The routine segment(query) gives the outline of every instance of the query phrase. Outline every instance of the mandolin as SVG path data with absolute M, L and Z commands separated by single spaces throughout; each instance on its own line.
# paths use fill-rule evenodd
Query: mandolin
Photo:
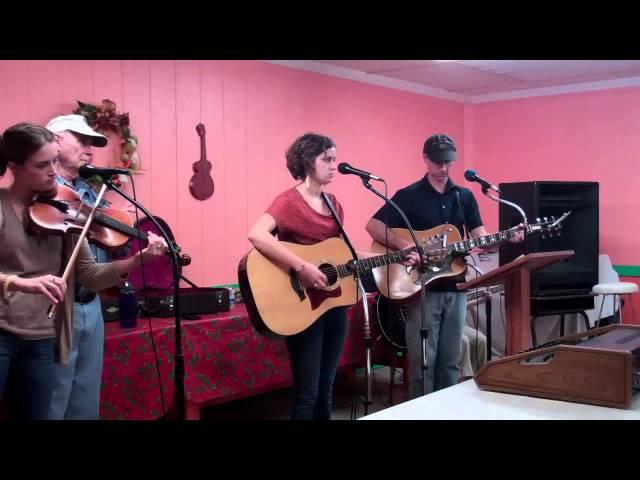
M 214 192 L 214 183 L 211 174 L 212 163 L 206 159 L 206 145 L 205 140 L 206 130 L 204 124 L 200 123 L 196 126 L 196 131 L 200 139 L 200 149 L 201 153 L 199 161 L 193 163 L 192 167 L 194 172 L 189 184 L 189 189 L 193 197 L 201 201 L 205 200 L 212 196 Z

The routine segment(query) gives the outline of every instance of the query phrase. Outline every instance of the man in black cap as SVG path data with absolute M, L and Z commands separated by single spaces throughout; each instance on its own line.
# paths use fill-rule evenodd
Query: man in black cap
M 405 214 L 416 231 L 427 230 L 446 223 L 454 225 L 463 236 L 465 229 L 472 238 L 488 234 L 483 224 L 476 199 L 469 189 L 456 185 L 449 177 L 449 172 L 456 159 L 456 147 L 451 138 L 443 134 L 436 134 L 427 139 L 423 147 L 423 158 L 427 167 L 427 174 L 416 182 L 396 192 L 392 199 Z M 466 316 L 466 293 L 458 290 L 455 283 L 465 280 L 451 277 L 434 281 L 425 295 L 425 323 L 428 330 L 427 355 L 428 369 L 425 376 L 425 392 L 430 393 L 456 384 L 460 379 L 459 359 L 463 332 Z M 410 380 L 410 399 L 422 395 L 421 380 L 420 294 L 417 299 L 408 304 L 408 312 L 405 331 L 409 358 Z M 407 228 L 395 210 L 388 206 L 383 206 L 368 222 L 366 229 L 375 241 L 392 249 L 403 249 L 414 244 L 386 228 Z M 517 241 L 522 241 L 523 236 L 519 236 Z

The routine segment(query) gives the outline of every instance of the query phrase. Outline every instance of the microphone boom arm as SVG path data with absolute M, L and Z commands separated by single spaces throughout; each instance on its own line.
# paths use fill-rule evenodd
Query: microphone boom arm
M 402 210 L 390 199 L 385 197 L 384 195 L 379 192 L 371 185 L 367 179 L 362 178 L 363 185 L 394 208 L 400 215 L 407 227 L 416 247 L 416 251 L 419 255 L 421 268 L 421 272 L 424 272 L 426 267 L 426 263 L 423 257 L 419 242 L 416 237 L 414 229 Z
M 416 247 L 420 262 L 420 267 L 418 271 L 421 286 L 420 293 L 420 341 L 421 345 L 420 352 L 420 373 L 420 389 L 423 396 L 427 394 L 426 380 L 428 367 L 427 362 L 427 345 L 428 331 L 426 327 L 426 302 L 425 298 L 426 294 L 426 277 L 425 275 L 427 264 L 413 228 L 406 216 L 394 201 L 388 198 L 369 184 L 368 180 L 363 178 L 362 181 L 364 186 L 386 202 L 385 203 L 392 206 L 400 215 L 407 227 Z
M 527 217 L 524 211 L 516 204 L 506 200 L 497 197 L 492 195 L 488 192 L 488 188 L 482 188 L 482 192 L 488 197 L 494 200 L 494 201 L 508 205 L 517 210 L 521 215 L 523 219 L 524 224 L 527 225 L 528 223 Z

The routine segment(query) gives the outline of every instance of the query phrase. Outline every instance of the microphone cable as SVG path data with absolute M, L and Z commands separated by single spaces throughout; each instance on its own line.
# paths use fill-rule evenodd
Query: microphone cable
M 156 372 L 157 373 L 160 397 L 160 401 L 163 414 L 163 418 L 166 418 L 167 413 L 163 395 L 164 391 L 163 387 L 157 350 L 153 334 L 153 330 L 149 305 L 149 301 L 147 285 L 144 266 L 144 260 L 141 253 L 140 258 L 140 265 L 141 271 L 144 301 L 146 318 L 147 318 L 149 334 L 154 355 Z M 135 213 L 138 236 L 139 245 L 143 244 L 142 243 L 141 231 L 139 227 L 140 223 L 138 212 L 138 207 L 134 205 L 135 209 Z M 132 186 L 133 198 L 137 200 L 135 184 L 132 174 L 130 177 Z M 143 250 L 140 247 L 140 252 Z

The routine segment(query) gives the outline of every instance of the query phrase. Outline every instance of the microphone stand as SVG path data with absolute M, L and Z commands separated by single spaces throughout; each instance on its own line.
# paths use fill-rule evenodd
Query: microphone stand
M 519 212 L 523 219 L 523 222 L 526 226 L 528 223 L 527 218 L 525 212 L 516 204 L 506 200 L 497 197 L 492 195 L 488 191 L 488 187 L 483 185 L 482 189 L 482 193 L 486 196 L 494 200 L 494 201 L 508 205 L 515 209 Z
M 362 177 L 363 185 L 394 208 L 399 214 L 408 228 L 417 250 L 420 260 L 419 275 L 421 286 L 420 300 L 421 322 L 420 334 L 421 342 L 421 389 L 422 395 L 426 395 L 426 386 L 425 382 L 427 368 L 427 344 L 428 332 L 425 325 L 425 289 L 426 291 L 425 279 L 426 263 L 423 257 L 421 249 L 414 230 L 409 221 L 403 212 L 394 202 L 370 185 L 369 178 Z
M 365 369 L 365 377 L 366 393 L 364 397 L 360 397 L 363 403 L 364 416 L 368 415 L 368 408 L 372 403 L 372 341 L 369 316 L 368 301 L 364 287 L 361 280 L 361 276 L 357 268 L 354 268 L 353 271 L 358 288 L 360 292 L 363 306 L 364 318 L 364 333 Z
M 487 361 L 490 361 L 492 357 L 491 320 L 491 298 L 489 297 L 485 303 L 485 312 L 487 328 L 487 339 L 488 343 L 487 354 Z M 510 206 L 518 211 L 522 217 L 524 225 L 528 224 L 527 216 L 521 207 L 514 203 L 497 197 L 488 193 L 488 186 L 483 186 L 482 189 L 483 194 L 488 197 L 497 202 Z
M 179 283 L 181 278 L 179 253 L 180 249 L 150 212 L 142 205 L 126 193 L 114 185 L 110 179 L 103 177 L 104 184 L 130 202 L 142 211 L 151 220 L 167 243 L 170 253 L 173 269 L 174 302 L 176 331 L 175 336 L 175 377 L 174 400 L 176 407 L 178 420 L 186 420 L 184 377 L 185 373 L 184 368 L 184 361 L 182 350 L 181 313 L 180 306 Z
M 357 253 L 353 247 L 331 202 L 325 194 L 323 197 L 326 204 L 329 208 L 341 233 L 346 244 L 351 252 L 353 258 L 350 269 L 350 273 L 354 276 L 363 303 L 364 321 L 364 333 L 365 369 L 366 396 L 360 398 L 363 402 L 364 416 L 368 415 L 368 408 L 372 403 L 372 386 L 371 382 L 372 374 L 372 356 L 371 352 L 372 344 L 369 316 L 368 301 L 364 287 L 361 280 L 361 272 L 358 266 L 358 260 Z

